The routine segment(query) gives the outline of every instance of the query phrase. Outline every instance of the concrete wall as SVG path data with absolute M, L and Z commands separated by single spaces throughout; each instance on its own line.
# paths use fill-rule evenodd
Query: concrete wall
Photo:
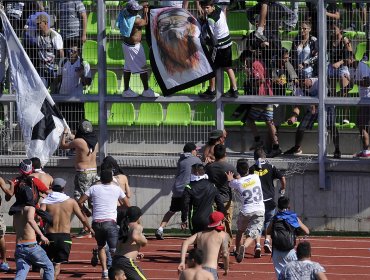
M 320 190 L 318 186 L 318 180 L 317 163 L 312 163 L 303 167 L 297 167 L 297 162 L 293 160 L 281 160 L 273 163 L 279 168 L 291 171 L 295 169 L 296 173 L 287 177 L 287 194 L 291 199 L 293 208 L 302 219 L 312 230 L 349 231 L 370 231 L 370 187 L 369 164 L 357 161 L 327 163 L 327 173 L 330 190 Z M 133 195 L 131 201 L 133 205 L 137 205 L 142 208 L 144 213 L 143 220 L 146 228 L 157 228 L 164 214 L 169 208 L 171 196 L 171 185 L 176 171 L 174 167 L 168 168 L 155 168 L 125 168 L 129 177 L 129 181 Z M 72 191 L 74 172 L 73 168 L 61 167 L 54 167 L 46 170 L 55 177 L 67 178 L 68 184 L 67 194 L 71 195 Z M 0 170 L 0 177 L 11 178 L 17 175 L 17 168 L 3 167 Z M 0 210 L 4 215 L 7 225 L 12 225 L 11 217 L 7 214 L 10 203 L 3 203 Z M 179 228 L 180 218 L 177 214 L 168 226 Z M 74 218 L 73 227 L 79 227 L 80 223 Z M 237 158 L 230 158 L 230 161 L 234 164 Z

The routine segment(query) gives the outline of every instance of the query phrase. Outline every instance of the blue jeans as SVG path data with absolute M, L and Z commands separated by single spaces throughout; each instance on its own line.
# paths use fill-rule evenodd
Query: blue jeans
M 15 279 L 20 280 L 26 279 L 30 268 L 31 264 L 36 265 L 44 270 L 43 279 L 48 280 L 54 280 L 54 267 L 52 263 L 48 257 L 46 253 L 37 243 L 34 247 L 29 247 L 22 245 L 16 245 L 15 255 L 16 269 L 16 274 Z
M 264 222 L 264 231 L 266 231 L 269 226 L 270 223 L 272 219 L 276 212 L 276 208 L 272 209 L 265 209 Z
M 111 252 L 115 252 L 116 246 L 117 243 L 119 230 L 115 221 L 113 221 L 97 222 L 93 221 L 92 226 L 95 232 L 95 238 L 97 242 L 97 245 L 101 248 L 105 246 L 107 244 L 110 249 Z

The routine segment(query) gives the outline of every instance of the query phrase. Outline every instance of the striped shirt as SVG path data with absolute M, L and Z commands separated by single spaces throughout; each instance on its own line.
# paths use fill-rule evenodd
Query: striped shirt
M 82 30 L 82 25 L 80 21 L 80 16 L 82 13 L 86 13 L 85 5 L 80 1 L 68 1 L 64 2 L 62 1 L 59 8 L 60 24 L 60 32 L 63 39 L 67 39 L 81 36 L 80 35 Z

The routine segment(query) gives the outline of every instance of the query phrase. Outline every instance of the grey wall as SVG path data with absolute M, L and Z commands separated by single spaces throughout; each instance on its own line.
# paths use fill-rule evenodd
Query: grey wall
M 313 230 L 348 231 L 370 231 L 370 180 L 368 164 L 362 164 L 355 161 L 328 163 L 327 172 L 330 190 L 319 190 L 318 185 L 318 179 L 317 164 L 313 162 L 303 167 L 293 160 L 283 160 L 274 162 L 277 167 L 291 171 L 295 169 L 296 173 L 287 177 L 287 194 L 291 199 L 293 208 L 307 225 Z M 143 220 L 145 228 L 157 228 L 164 214 L 169 208 L 171 197 L 171 186 L 175 172 L 175 168 L 147 168 L 125 168 L 129 177 L 129 181 L 133 195 L 131 201 L 132 205 L 137 205 L 143 209 L 144 214 Z M 68 180 L 67 194 L 72 195 L 74 172 L 73 168 L 61 167 L 54 167 L 46 170 L 55 177 L 62 177 Z M 17 168 L 1 167 L 0 174 L 3 178 L 9 179 L 17 175 Z M 6 213 L 13 200 L 9 203 L 3 201 L 0 211 L 4 215 L 7 225 L 12 225 L 11 217 Z M 171 220 L 169 227 L 179 228 L 180 218 L 178 214 Z M 74 218 L 73 223 L 74 228 L 82 225 Z M 235 163 L 236 158 L 230 158 L 231 163 Z

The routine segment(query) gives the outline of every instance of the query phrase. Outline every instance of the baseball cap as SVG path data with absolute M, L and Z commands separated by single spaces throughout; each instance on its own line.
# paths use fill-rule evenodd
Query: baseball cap
M 211 139 L 217 139 L 223 136 L 223 130 L 214 130 L 210 132 L 209 137 Z
M 210 228 L 216 227 L 220 225 L 222 222 L 224 218 L 224 214 L 222 212 L 216 211 L 210 214 L 212 215 L 209 216 L 209 220 L 210 224 L 207 226 Z
M 37 24 L 41 22 L 45 22 L 48 23 L 48 18 L 45 14 L 41 14 L 37 17 L 36 22 Z
M 185 153 L 189 153 L 192 152 L 192 151 L 197 149 L 197 147 L 193 142 L 189 142 L 185 144 L 183 148 L 183 152 Z
M 55 178 L 53 181 L 52 185 L 51 187 L 53 191 L 61 192 L 64 188 L 66 184 L 66 180 L 65 180 L 62 178 Z
M 82 120 L 80 123 L 79 127 L 82 132 L 84 133 L 88 133 L 93 132 L 93 127 L 90 121 L 86 120 Z
M 138 11 L 144 8 L 140 5 L 139 4 L 137 1 L 132 1 L 134 0 L 130 1 L 126 4 L 126 9 L 134 11 Z
M 33 171 L 32 163 L 31 160 L 27 159 L 26 159 L 22 161 L 21 161 L 19 165 L 20 172 L 25 175 L 28 175 L 32 173 Z

